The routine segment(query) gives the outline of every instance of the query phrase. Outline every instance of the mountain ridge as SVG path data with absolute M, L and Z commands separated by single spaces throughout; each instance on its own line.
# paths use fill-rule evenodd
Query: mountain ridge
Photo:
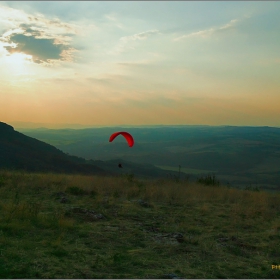
M 36 172 L 40 171 L 45 172 L 56 172 L 92 174 L 100 174 L 104 175 L 110 173 L 92 164 L 87 164 L 85 160 L 81 158 L 67 155 L 55 147 L 51 145 L 31 137 L 25 135 L 17 131 L 15 131 L 13 127 L 0 121 L 0 168 L 8 169 L 21 170 Z

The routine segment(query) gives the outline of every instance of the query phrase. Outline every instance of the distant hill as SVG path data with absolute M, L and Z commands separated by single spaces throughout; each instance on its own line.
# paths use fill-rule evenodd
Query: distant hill
M 34 172 L 45 172 L 68 173 L 97 174 L 101 174 L 103 175 L 108 174 L 108 172 L 94 165 L 86 163 L 85 159 L 67 155 L 58 149 L 49 144 L 43 142 L 23 134 L 14 130 L 14 128 L 6 123 L 0 122 L 0 168 L 5 169 L 22 170 Z
M 106 164 L 117 158 L 123 161 L 134 162 L 133 169 L 137 171 L 141 170 L 142 174 L 148 174 L 150 170 L 150 165 L 159 167 L 167 171 L 178 171 L 179 164 L 182 172 L 198 176 L 202 174 L 215 173 L 222 183 L 246 188 L 250 183 L 266 189 L 280 189 L 280 128 L 275 127 L 225 126 L 163 126 L 152 128 L 142 128 L 138 127 L 126 129 L 134 136 L 135 144 L 132 149 L 128 148 L 126 141 L 121 137 L 116 138 L 111 144 L 108 140 L 111 133 L 125 129 L 121 127 L 110 127 L 83 129 L 70 129 L 20 130 L 25 134 L 48 143 L 69 154 L 85 158 L 89 160 L 105 160 Z M 137 169 L 135 163 L 143 165 Z M 104 163 L 100 163 L 101 169 Z
M 87 160 L 80 157 L 67 155 L 60 150 L 51 145 L 28 136 L 14 130 L 14 128 L 6 123 L 0 122 L 0 169 L 17 170 L 22 170 L 32 172 L 45 172 L 66 173 L 71 174 L 75 173 L 86 174 L 111 175 L 133 174 L 137 177 L 146 178 L 152 178 L 173 177 L 178 175 L 178 173 L 174 171 L 166 171 L 149 164 L 135 163 L 121 159 L 110 160 L 106 161 L 98 160 Z M 118 162 L 122 162 L 123 168 L 118 168 Z M 39 129 L 39 131 L 45 131 L 43 130 Z

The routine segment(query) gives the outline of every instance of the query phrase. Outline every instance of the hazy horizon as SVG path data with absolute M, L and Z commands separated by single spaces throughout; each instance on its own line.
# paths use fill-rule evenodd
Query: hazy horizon
M 2 1 L 0 5 L 0 93 L 1 103 L 0 120 L 7 123 L 35 123 L 62 128 L 66 125 L 79 128 L 113 126 L 182 125 L 280 126 L 280 78 L 280 39 L 279 35 L 280 17 L 280 2 L 269 1 L 197 2 L 184 1 L 180 2 L 162 1 L 156 2 L 118 1 L 114 2 L 90 1 L 51 2 L 39 1 L 32 2 Z
M 162 124 L 140 125 L 117 124 L 113 125 L 106 125 L 102 126 L 94 125 L 84 125 L 76 123 L 68 124 L 64 124 L 60 123 L 56 124 L 47 123 L 25 122 L 11 122 L 6 124 L 12 125 L 15 129 L 41 129 L 39 128 L 45 129 L 43 128 L 50 129 L 76 129 L 97 128 L 112 127 L 133 128 L 143 128 L 148 127 L 146 128 L 152 127 L 150 128 L 157 127 L 225 127 L 229 126 L 236 127 L 271 127 L 280 128 L 280 126 L 250 125 L 226 125 L 228 124 L 219 125 L 196 124 L 191 125 L 189 124 L 174 124 L 170 125 Z

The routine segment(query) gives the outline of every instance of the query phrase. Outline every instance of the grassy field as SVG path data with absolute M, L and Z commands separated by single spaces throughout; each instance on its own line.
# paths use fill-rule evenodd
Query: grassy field
M 280 194 L 234 189 L 221 186 L 209 186 L 176 180 L 139 181 L 130 174 L 119 177 L 106 177 L 73 175 L 33 174 L 1 171 L 0 178 L 0 278 L 170 278 L 175 275 L 182 278 L 267 278 L 280 279 L 280 269 L 272 269 L 272 265 L 280 265 Z

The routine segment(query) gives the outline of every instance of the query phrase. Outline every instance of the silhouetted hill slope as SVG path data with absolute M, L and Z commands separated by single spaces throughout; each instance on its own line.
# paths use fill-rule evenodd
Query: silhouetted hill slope
M 58 149 L 48 144 L 15 131 L 13 127 L 2 122 L 0 122 L 0 168 L 31 171 L 34 172 L 54 172 L 71 173 L 94 174 L 108 174 L 108 172 L 92 164 L 87 164 L 84 159 L 73 156 L 68 156 Z

